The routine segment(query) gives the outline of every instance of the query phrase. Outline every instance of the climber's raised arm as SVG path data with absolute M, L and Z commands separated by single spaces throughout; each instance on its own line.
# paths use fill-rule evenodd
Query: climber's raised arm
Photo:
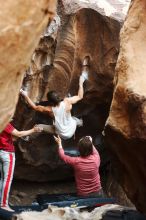
M 78 95 L 68 98 L 67 99 L 71 104 L 75 104 L 76 103 L 82 99 L 83 99 L 84 92 L 83 85 L 84 81 L 80 76 L 79 82 L 79 86 Z
M 83 99 L 84 92 L 83 85 L 85 80 L 88 80 L 88 76 L 89 66 L 90 59 L 89 56 L 85 56 L 84 61 L 83 59 L 82 74 L 80 75 L 79 82 L 79 86 L 78 95 L 68 98 L 67 99 L 71 104 L 75 104 L 76 103 L 82 99 Z

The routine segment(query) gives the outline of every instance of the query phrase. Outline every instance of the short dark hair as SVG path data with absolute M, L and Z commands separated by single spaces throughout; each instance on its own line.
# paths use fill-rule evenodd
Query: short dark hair
M 61 99 L 59 95 L 54 91 L 49 91 L 47 94 L 47 98 L 50 105 L 55 107 L 56 106 L 61 102 Z
M 93 152 L 93 146 L 92 142 L 90 138 L 90 136 L 85 136 L 81 138 L 78 143 L 78 147 L 80 154 L 82 157 L 86 157 L 92 154 Z

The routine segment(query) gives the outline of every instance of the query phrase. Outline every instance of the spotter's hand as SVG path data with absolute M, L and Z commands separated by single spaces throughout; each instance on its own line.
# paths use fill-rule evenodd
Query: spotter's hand
M 58 134 L 56 138 L 56 136 L 53 136 L 55 140 L 55 141 L 60 147 L 62 144 L 61 139 L 59 135 Z

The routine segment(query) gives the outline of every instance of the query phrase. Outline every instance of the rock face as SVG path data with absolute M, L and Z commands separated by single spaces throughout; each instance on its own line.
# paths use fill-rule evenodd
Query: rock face
M 146 52 L 146 30 L 146 16 L 145 11 L 146 5 L 145 1 L 134 0 L 128 14 L 127 18 L 121 31 L 120 39 L 121 41 L 120 52 L 116 68 L 115 84 L 115 88 L 111 107 L 109 117 L 106 123 L 106 127 L 105 131 L 113 156 L 113 163 L 115 168 L 115 176 L 121 184 L 128 196 L 140 211 L 146 214 L 146 189 L 145 185 L 146 181 L 145 169 L 146 163 L 146 153 L 145 149 L 146 145 L 146 64 L 145 60 Z
M 79 77 L 81 73 L 82 61 L 85 56 L 89 56 L 91 61 L 90 66 L 89 79 L 85 84 L 84 91 L 85 89 L 84 99 L 73 108 L 74 115 L 83 117 L 84 123 L 83 128 L 78 129 L 76 133 L 76 140 L 71 140 L 63 145 L 72 147 L 80 137 L 87 134 L 93 136 L 94 142 L 96 134 L 101 132 L 106 120 L 105 132 L 106 138 L 112 157 L 111 156 L 115 178 L 119 182 L 130 199 L 140 211 L 146 214 L 146 200 L 145 196 L 146 192 L 145 184 L 146 180 L 145 169 L 146 147 L 146 88 L 145 84 L 146 76 L 145 72 L 146 68 L 145 58 L 146 48 L 146 17 L 145 12 L 146 4 L 144 0 L 133 0 L 126 20 L 120 35 L 121 43 L 119 56 L 117 66 L 116 65 L 119 49 L 119 38 L 120 24 L 124 17 L 127 7 L 120 1 L 109 0 L 108 3 L 104 0 L 99 5 L 99 1 L 89 0 L 74 1 L 62 0 L 62 7 L 64 7 L 66 14 L 59 8 L 59 15 L 61 18 L 61 27 L 58 15 L 53 19 L 56 8 L 56 0 L 41 0 L 37 1 L 27 0 L 8 0 L 2 3 L 0 18 L 1 73 L 0 78 L 0 101 L 1 105 L 0 120 L 0 128 L 2 130 L 14 112 L 18 97 L 19 90 L 23 80 L 23 86 L 32 100 L 38 103 L 46 101 L 46 93 L 50 90 L 55 90 L 63 97 L 69 93 L 72 95 L 77 94 Z M 22 139 L 16 140 L 17 152 L 17 159 L 15 177 L 18 179 L 24 179 L 34 181 L 42 181 L 55 180 L 68 178 L 72 175 L 70 168 L 65 166 L 59 159 L 55 145 L 52 136 L 43 133 L 38 136 L 27 141 Z M 19 129 L 27 129 L 31 127 L 36 123 L 43 123 L 48 124 L 53 122 L 48 116 L 36 113 L 30 109 L 21 97 L 20 98 L 16 108 L 14 124 Z M 101 4 L 104 2 L 107 7 L 102 10 Z M 119 8 L 122 10 L 122 14 L 117 13 Z M 124 0 L 128 5 L 129 1 Z M 53 23 L 50 24 L 51 19 Z
M 107 220 L 119 218 L 124 219 L 132 219 L 139 220 L 139 219 L 143 220 L 146 218 L 135 210 L 131 209 L 126 208 L 128 207 L 124 207 L 114 204 L 107 204 L 96 208 L 90 212 L 83 210 L 82 211 L 77 207 L 78 208 L 64 207 L 58 207 L 52 206 L 50 205 L 48 209 L 41 211 L 43 212 L 29 211 L 25 211 L 19 214 L 18 213 L 17 220 L 33 220 L 37 219 L 42 220 L 54 219 L 59 220 L 69 220 L 67 219 L 74 220 L 72 219 L 81 220 L 85 220 L 89 219 L 96 220 L 103 220 L 107 219 Z
M 25 0 L 27 1 L 19 0 L 13 0 L 3 1 L 1 0 L 0 23 L 0 49 L 1 47 L 0 55 L 1 59 L 0 66 L 1 71 L 0 78 L 0 101 L 1 105 L 0 118 L 0 130 L 2 130 L 9 120 L 13 114 L 15 110 L 16 104 L 18 100 L 18 96 L 19 90 L 21 86 L 24 75 L 24 71 L 30 63 L 30 59 L 35 48 L 38 43 L 41 34 L 43 30 L 46 26 L 50 17 L 50 20 L 55 12 L 56 8 L 56 0 L 38 0 L 34 2 L 33 0 Z
M 116 63 L 118 54 L 119 44 L 118 38 L 120 29 L 120 24 L 116 21 L 102 16 L 94 10 L 90 9 L 82 9 L 73 15 L 67 15 L 61 14 L 62 24 L 58 32 L 57 37 L 48 36 L 42 39 L 35 53 L 39 50 L 40 52 L 40 44 L 44 45 L 47 41 L 47 47 L 50 48 L 48 54 L 52 54 L 51 62 L 44 66 L 38 65 L 38 56 L 35 56 L 32 62 L 36 68 L 32 68 L 25 77 L 23 86 L 27 91 L 31 99 L 36 102 L 45 101 L 48 90 L 56 90 L 62 97 L 66 96 L 68 92 L 72 95 L 77 94 L 78 88 L 79 77 L 81 73 L 82 63 L 84 56 L 89 55 L 91 59 L 91 64 L 88 82 L 85 83 L 85 92 L 83 101 L 76 105 L 73 109 L 73 113 L 74 115 L 83 117 L 84 123 L 83 128 L 79 128 L 76 133 L 76 141 L 65 143 L 65 146 L 71 146 L 76 143 L 79 137 L 86 134 L 90 134 L 94 137 L 102 130 L 107 117 L 112 97 L 113 89 L 114 70 Z M 57 150 L 54 144 L 52 136 L 46 134 L 42 134 L 29 142 L 22 140 L 18 140 L 16 172 L 14 177 L 18 178 L 36 181 L 43 181 L 61 179 L 66 178 L 70 176 L 70 169 L 64 166 L 64 163 L 59 160 Z M 52 123 L 49 117 L 40 113 L 40 114 L 33 112 L 27 105 L 22 98 L 20 98 L 15 116 L 15 124 L 18 129 L 26 129 L 31 127 L 36 123 L 43 123 L 47 124 Z M 43 53 L 41 48 L 41 57 Z M 30 171 L 28 174 L 28 166 Z
M 41 0 L 37 1 L 27 0 L 8 0 L 1 3 L 0 24 L 0 44 L 1 48 L 0 101 L 1 105 L 0 120 L 0 128 L 2 130 L 14 112 L 18 97 L 19 90 L 23 80 L 23 87 L 28 93 L 31 99 L 38 103 L 46 100 L 46 93 L 50 90 L 56 90 L 63 97 L 69 93 L 72 95 L 77 94 L 79 77 L 81 73 L 82 61 L 86 55 L 90 57 L 91 61 L 90 66 L 89 79 L 85 84 L 84 91 L 85 89 L 84 99 L 73 108 L 74 115 L 83 117 L 84 123 L 83 128 L 78 129 L 76 133 L 76 141 L 72 140 L 64 143 L 64 146 L 72 147 L 80 137 L 87 134 L 93 136 L 94 142 L 96 134 L 101 132 L 106 120 L 105 132 L 106 138 L 111 154 L 112 166 L 116 180 L 119 182 L 130 199 L 140 211 L 146 214 L 146 189 L 145 184 L 146 180 L 145 169 L 146 164 L 145 160 L 146 156 L 145 150 L 146 142 L 146 76 L 145 72 L 146 68 L 145 56 L 146 50 L 146 16 L 145 12 L 146 4 L 145 0 L 133 0 L 127 17 L 120 36 L 121 42 L 120 51 L 115 75 L 115 67 L 117 60 L 119 49 L 119 39 L 120 23 L 124 18 L 127 7 L 125 3 L 129 4 L 129 1 L 119 1 L 109 0 L 108 3 L 104 0 L 99 5 L 99 1 L 89 0 L 74 1 L 65 0 L 61 1 L 66 13 L 59 9 L 59 16 L 61 16 L 61 27 L 58 15 L 53 19 L 56 8 L 56 0 Z M 16 140 L 17 152 L 17 159 L 15 177 L 18 179 L 24 179 L 34 181 L 42 181 L 55 180 L 69 178 L 72 173 L 69 167 L 66 167 L 59 159 L 55 145 L 52 136 L 45 134 L 40 135 L 27 141 L 22 139 Z M 53 122 L 48 116 L 36 113 L 30 109 L 21 97 L 17 105 L 14 123 L 17 129 L 26 129 L 31 127 L 36 123 L 43 123 L 48 124 Z M 24 78 L 24 71 L 28 66 L 30 66 L 26 72 Z M 117 9 L 121 9 L 123 13 L 119 14 Z M 101 8 L 103 4 L 110 7 Z M 50 25 L 51 19 L 53 23 L 45 29 L 46 25 Z
M 127 13 L 128 7 L 129 9 L 130 0 L 109 0 L 104 0 L 100 1 L 94 0 L 62 0 L 66 13 L 69 14 L 76 13 L 79 9 L 86 8 L 90 8 L 95 10 L 101 14 L 101 15 L 110 17 L 114 19 L 119 21 L 123 21 L 124 20 Z

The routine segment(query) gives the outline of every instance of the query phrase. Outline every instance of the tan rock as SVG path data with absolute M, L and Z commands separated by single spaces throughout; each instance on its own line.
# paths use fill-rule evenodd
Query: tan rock
M 35 1 L 31 0 L 9 0 L 5 1 L 1 0 L 0 19 L 0 58 L 0 70 L 1 68 L 0 77 L 0 101 L 1 105 L 0 118 L 0 131 L 6 125 L 13 114 L 15 110 L 15 108 L 18 98 L 19 90 L 21 86 L 24 74 L 24 71 L 30 63 L 30 59 L 35 48 L 38 43 L 41 34 L 48 22 L 48 19 L 52 17 L 55 12 L 56 6 L 56 1 L 48 0 L 39 0 Z
M 128 14 L 127 18 L 121 31 L 120 39 L 121 43 L 120 52 L 116 68 L 115 89 L 110 112 L 105 132 L 110 143 L 117 169 L 116 175 L 128 196 L 140 211 L 146 213 L 146 199 L 145 197 L 146 191 L 145 182 L 146 184 L 145 166 L 146 156 L 145 152 L 146 142 L 146 70 L 146 64 L 145 60 L 146 54 L 146 12 L 145 14 L 146 2 L 143 0 L 134 0 Z
M 56 90 L 62 97 L 66 96 L 69 91 L 71 95 L 77 94 L 80 74 L 81 74 L 83 58 L 87 55 L 89 55 L 91 59 L 89 75 L 89 80 L 85 84 L 85 92 L 83 101 L 77 104 L 73 109 L 73 114 L 76 116 L 80 115 L 82 118 L 84 115 L 84 126 L 76 131 L 76 141 L 66 143 L 67 148 L 73 145 L 76 146 L 77 139 L 84 134 L 89 134 L 94 136 L 103 129 L 106 116 L 108 112 L 112 97 L 114 72 L 118 54 L 119 44 L 118 38 L 119 34 L 120 26 L 119 22 L 99 15 L 95 10 L 89 9 L 83 9 L 72 15 L 62 15 L 62 25 L 60 28 L 56 39 L 57 43 L 54 56 L 53 66 L 49 66 L 48 70 L 44 72 L 44 66 L 40 71 L 34 71 L 30 79 L 28 74 L 24 80 L 29 83 L 29 95 L 35 102 L 46 100 L 46 93 L 50 90 Z M 58 155 L 53 138 L 47 134 L 43 134 L 28 143 L 20 139 L 17 151 L 22 159 L 17 159 L 17 166 L 15 170 L 15 174 L 16 178 L 21 178 L 33 181 L 47 181 L 59 179 L 63 179 L 73 174 L 70 171 L 69 167 L 65 167 L 64 163 L 60 161 Z M 18 128 L 25 129 L 30 128 L 36 123 L 40 123 L 51 124 L 52 122 L 47 114 L 37 113 L 28 108 L 21 96 L 21 98 L 17 106 L 17 110 L 15 116 Z M 39 64 L 36 69 L 41 69 Z M 34 62 L 37 64 L 37 56 Z M 48 45 L 52 38 L 49 38 Z M 28 174 L 28 165 L 29 167 L 30 172 Z M 54 174 L 53 170 L 57 170 Z M 24 164 L 22 165 L 22 160 Z
M 123 1 L 115 0 L 104 0 L 100 1 L 94 0 L 62 0 L 64 7 L 66 13 L 69 14 L 75 13 L 79 10 L 83 8 L 90 8 L 95 10 L 99 13 L 104 16 L 110 17 L 116 19 L 114 20 L 122 21 L 124 20 L 127 13 L 128 7 L 129 9 L 130 0 L 121 0 Z

